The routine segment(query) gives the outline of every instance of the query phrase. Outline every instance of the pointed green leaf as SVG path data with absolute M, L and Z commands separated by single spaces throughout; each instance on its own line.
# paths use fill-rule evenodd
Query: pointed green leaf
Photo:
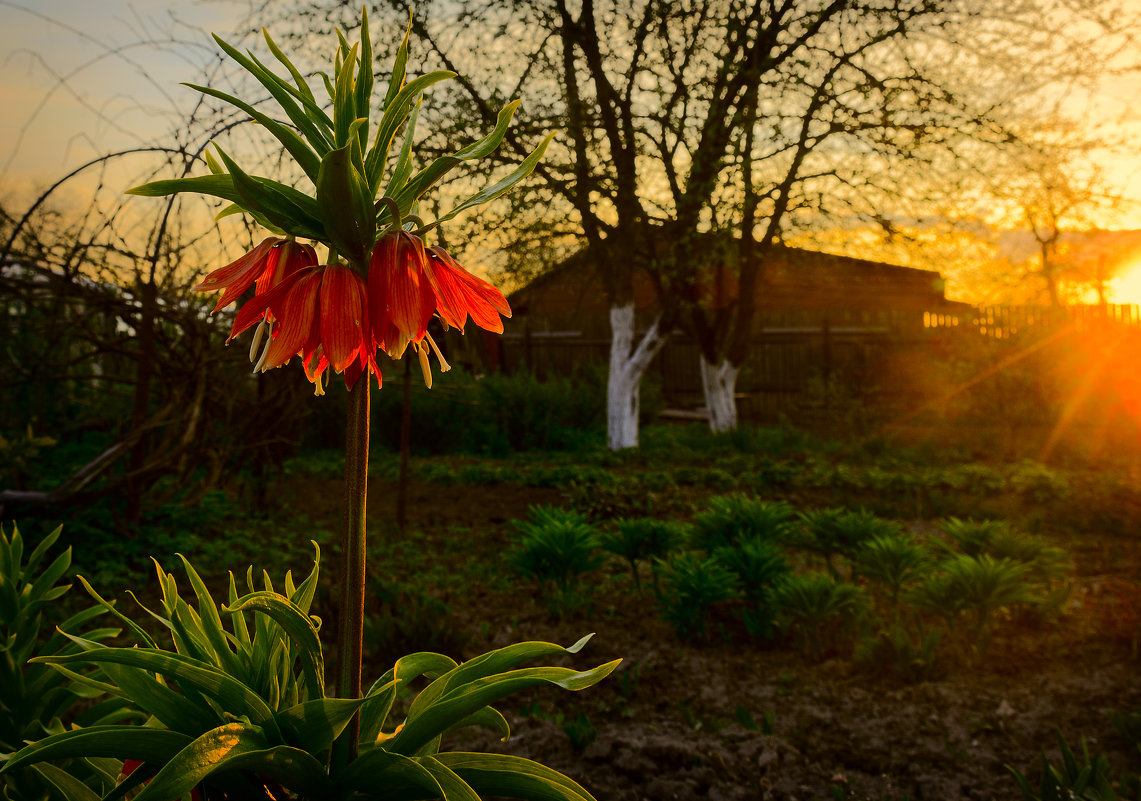
M 112 757 L 158 763 L 165 762 L 191 742 L 192 738 L 178 732 L 135 726 L 96 726 L 68 731 L 53 735 L 25 747 L 11 756 L 1 769 L 0 773 L 34 763 L 78 757 Z
M 287 742 L 313 754 L 318 754 L 329 748 L 335 738 L 341 733 L 358 710 L 371 699 L 367 698 L 357 699 L 318 698 L 294 706 L 277 714 L 276 718 L 283 737 Z M 377 691 L 382 693 L 390 686 L 395 687 L 395 681 Z
M 350 125 L 357 117 L 354 90 L 354 76 L 357 59 L 358 47 L 354 45 L 348 52 L 338 71 L 335 88 L 334 111 L 333 117 L 334 123 L 334 142 L 336 149 L 348 145 Z
M 360 263 L 367 260 L 372 251 L 376 230 L 376 218 L 371 198 L 362 178 L 352 163 L 350 149 L 348 146 L 330 152 L 323 160 L 317 184 L 317 196 L 325 229 L 335 249 L 351 262 Z
M 315 181 L 321 158 L 300 136 L 291 129 L 279 123 L 238 98 L 207 86 L 185 83 L 185 85 L 202 93 L 225 101 L 245 112 L 274 136 L 291 155 L 310 179 Z
M 445 798 L 445 794 L 435 777 L 418 761 L 399 754 L 391 753 L 380 748 L 362 749 L 360 755 L 334 777 L 338 784 L 358 791 L 373 792 L 378 787 L 384 787 L 385 799 L 402 799 Z
M 361 742 L 374 742 L 380 735 L 393 703 L 395 683 L 402 683 L 406 684 L 421 676 L 434 679 L 454 669 L 457 665 L 455 661 L 445 655 L 429 652 L 419 652 L 401 657 L 397 663 L 380 677 L 367 694 L 372 701 L 361 710 Z M 385 687 L 390 687 L 385 693 L 380 690 Z
M 324 698 L 324 665 L 322 649 L 318 632 L 312 621 L 291 601 L 283 596 L 270 592 L 258 592 L 241 597 L 235 604 L 224 609 L 229 614 L 245 610 L 249 610 L 265 614 L 281 626 L 299 647 L 302 669 L 310 699 Z
M 469 682 L 509 670 L 525 661 L 555 655 L 578 653 L 594 635 L 588 634 L 568 648 L 553 643 L 538 641 L 518 643 L 486 653 L 465 662 L 436 679 L 417 696 L 409 709 L 408 717 L 413 718 L 422 710 L 453 689 Z
M 47 568 L 43 570 L 32 584 L 27 596 L 28 601 L 34 601 L 43 599 L 47 591 L 55 585 L 70 565 L 71 551 L 70 547 L 63 552 L 59 554 Z
M 319 156 L 323 156 L 331 148 L 331 144 L 327 138 L 300 107 L 296 104 L 288 91 L 281 86 L 282 82 L 249 58 L 214 34 L 214 39 L 223 50 L 248 71 L 267 89 L 293 123 L 314 148 Z
M 611 673 L 622 660 L 618 659 L 588 671 L 578 672 L 568 668 L 546 667 L 521 669 L 477 680 L 453 690 L 416 716 L 406 721 L 403 728 L 385 745 L 389 750 L 400 753 L 410 754 L 460 720 L 507 695 L 526 688 L 543 684 L 551 684 L 570 690 L 580 690 L 593 685 Z
M 251 642 L 244 614 L 239 612 L 230 612 L 235 634 L 240 644 L 248 646 Z M 236 603 L 238 599 L 235 576 L 231 570 L 229 573 L 229 582 L 227 598 L 227 604 L 231 607 Z
M 412 171 L 412 149 L 421 105 L 418 100 L 409 117 L 404 133 L 404 137 L 398 159 L 384 191 L 384 196 L 393 197 L 405 184 Z M 401 213 L 406 215 L 411 209 L 411 203 L 406 206 L 399 206 Z
M 58 527 L 40 541 L 28 557 L 24 570 L 27 574 L 34 571 L 42 558 L 58 539 L 62 531 L 62 525 Z M 7 571 L 9 575 L 14 575 L 19 565 L 23 548 L 22 541 L 19 531 L 14 526 L 14 533 L 12 541 L 12 550 L 10 558 L 10 564 Z
M 225 770 L 233 760 L 243 755 L 268 749 L 268 744 L 260 727 L 245 723 L 230 723 L 210 730 L 183 747 L 178 753 L 168 759 L 152 780 L 136 797 L 135 801 L 163 801 L 180 797 L 187 793 L 216 771 Z
M 263 28 L 262 33 L 267 45 L 274 56 L 290 73 L 294 80 L 298 93 L 315 104 L 315 98 L 304 77 L 296 68 L 272 38 L 267 29 Z
M 409 20 L 401 43 L 396 53 L 383 105 L 385 112 L 391 106 L 403 87 L 406 74 L 406 68 L 409 51 L 409 38 L 412 24 L 411 7 L 408 8 Z
M 516 169 L 499 181 L 474 194 L 442 217 L 434 221 L 433 226 L 449 220 L 466 210 L 482 205 L 503 195 L 531 173 L 537 165 L 555 134 L 553 131 L 547 135 L 540 144 Z
M 418 173 L 400 190 L 400 194 L 396 197 L 402 208 L 410 208 L 423 193 L 449 172 L 464 161 L 483 157 L 495 150 L 505 137 L 511 119 L 519 104 L 517 100 L 504 107 L 499 113 L 496 126 L 488 136 L 465 147 L 453 154 L 435 159 L 429 166 Z
M 239 671 L 239 664 L 231 648 L 229 640 L 223 628 L 217 607 L 203 581 L 187 559 L 181 554 L 176 554 L 182 562 L 185 571 L 197 598 L 199 606 L 199 619 L 204 633 L 218 661 L 218 665 L 226 672 L 232 675 Z
M 315 552 L 313 568 L 310 573 L 297 589 L 289 598 L 304 614 L 309 615 L 318 580 L 321 554 L 320 547 L 316 541 L 311 540 Z
M 449 71 L 436 71 L 417 78 L 402 87 L 391 101 L 387 102 L 374 139 L 372 147 L 366 157 L 367 178 L 374 195 L 383 175 L 384 167 L 394 136 L 415 105 L 415 101 L 426 88 L 438 82 L 454 77 L 456 73 Z
M 428 756 L 419 760 L 422 765 L 432 774 L 443 790 L 447 801 L 481 801 L 480 796 L 459 776 L 432 756 Z
M 435 760 L 453 771 L 482 796 L 499 796 L 537 801 L 594 801 L 593 797 L 582 787 L 564 775 L 540 764 L 520 757 L 500 754 L 449 752 L 436 755 Z
M 214 145 L 230 174 L 235 189 L 240 197 L 241 205 L 264 216 L 274 224 L 296 236 L 322 240 L 321 208 L 317 200 L 293 188 L 272 180 L 248 175 L 220 148 Z
M 61 792 L 68 801 L 100 801 L 100 795 L 89 788 L 81 781 L 63 769 L 51 764 L 37 764 L 32 768 L 47 782 Z
M 271 719 L 273 712 L 259 696 L 240 682 L 209 664 L 163 650 L 146 648 L 96 648 L 79 654 L 58 656 L 37 657 L 35 661 L 53 664 L 90 663 L 105 665 L 119 664 L 149 670 L 175 680 L 185 686 L 192 687 L 215 701 L 224 709 L 236 715 L 246 715 L 253 721 L 260 724 Z
M 490 729 L 500 735 L 502 741 L 507 741 L 510 736 L 510 725 L 502 713 L 490 706 L 485 706 L 463 719 L 451 725 L 441 734 L 445 735 L 464 728 L 475 726 Z
M 360 65 L 355 87 L 355 117 L 365 119 L 366 123 L 371 109 L 371 102 L 374 79 L 373 66 L 373 52 L 368 23 L 367 6 L 362 6 Z M 359 145 L 362 152 L 367 148 L 367 127 L 361 132 Z

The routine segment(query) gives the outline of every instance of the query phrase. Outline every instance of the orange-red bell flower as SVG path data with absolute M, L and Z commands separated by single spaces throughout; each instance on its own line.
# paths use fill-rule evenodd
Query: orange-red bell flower
M 200 291 L 224 290 L 212 312 L 216 312 L 238 299 L 250 286 L 256 284 L 256 294 L 261 295 L 279 285 L 286 277 L 303 268 L 317 264 L 316 252 L 312 246 L 298 243 L 292 240 L 270 237 L 264 240 L 253 250 L 228 265 L 209 274 L 193 290 Z
M 426 384 L 430 387 L 432 382 L 428 361 L 429 350 L 437 357 L 444 372 L 450 367 L 426 328 L 437 312 L 445 324 L 462 330 L 469 315 L 480 327 L 501 333 L 503 329 L 499 314 L 510 316 L 510 308 L 500 292 L 491 285 L 468 272 L 440 247 L 426 248 L 419 236 L 403 231 L 392 231 L 383 235 L 374 249 L 370 262 L 368 285 L 369 311 L 375 342 L 392 358 L 399 359 L 410 343 L 417 353 Z
M 323 394 L 322 380 L 326 368 L 345 375 L 347 384 L 351 387 L 364 371 L 371 371 L 380 381 L 380 372 L 375 361 L 375 344 L 369 327 L 366 284 L 360 275 L 344 264 L 312 266 L 289 274 L 278 286 L 246 303 L 237 314 L 229 339 L 233 338 L 264 318 L 268 312 L 277 322 L 255 369 L 266 370 L 284 365 L 295 355 L 300 355 L 306 374 L 315 386 L 317 394 Z
M 409 343 L 419 343 L 425 336 L 427 326 L 435 311 L 435 298 L 425 273 L 428 258 L 423 242 L 419 237 L 403 231 L 385 233 L 377 243 L 371 256 L 368 279 L 369 311 L 377 344 L 393 359 L 400 359 Z

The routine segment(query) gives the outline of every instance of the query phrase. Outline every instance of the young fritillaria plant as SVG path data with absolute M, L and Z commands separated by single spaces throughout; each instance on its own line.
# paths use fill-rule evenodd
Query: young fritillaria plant
M 482 793 L 526 798 L 586 801 L 590 794 L 561 774 L 530 761 L 498 754 L 439 754 L 441 738 L 464 725 L 489 725 L 506 735 L 506 721 L 489 704 L 516 690 L 544 683 L 578 691 L 611 673 L 619 660 L 583 672 L 553 667 L 517 668 L 524 660 L 579 651 L 586 638 L 567 649 L 546 643 L 522 643 L 458 664 L 440 654 L 420 653 L 402 658 L 363 695 L 360 688 L 365 577 L 365 514 L 369 425 L 369 372 L 381 383 L 376 351 L 399 360 L 411 345 L 430 387 L 429 354 L 449 368 L 426 328 L 433 317 L 462 330 L 469 316 L 483 329 L 499 332 L 510 309 L 499 290 L 463 269 L 444 249 L 424 243 L 424 235 L 454 216 L 496 198 L 532 172 L 551 136 L 513 170 L 429 223 L 416 216 L 422 195 L 455 166 L 490 154 L 502 141 L 518 101 L 504 107 L 489 135 L 414 171 L 412 146 L 422 92 L 454 74 L 440 71 L 405 82 L 407 34 L 397 52 L 375 133 L 370 132 L 374 79 L 367 16 L 362 14 L 361 43 L 351 46 L 341 35 L 331 75 L 321 74 L 332 110 L 325 111 L 303 75 L 266 34 L 266 45 L 290 76 L 284 79 L 256 57 L 217 40 L 222 49 L 256 78 L 288 118 L 288 125 L 231 95 L 200 85 L 192 88 L 237 106 L 277 139 L 312 185 L 312 193 L 246 172 L 220 148 L 207 158 L 210 175 L 159 181 L 129 190 L 145 197 L 197 191 L 230 201 L 220 216 L 246 214 L 272 234 L 249 253 L 207 276 L 195 289 L 222 291 L 215 312 L 255 289 L 236 315 L 229 338 L 256 326 L 250 353 L 258 371 L 283 366 L 296 355 L 319 396 L 333 374 L 342 374 L 349 394 L 341 606 L 339 610 L 336 697 L 327 693 L 318 619 L 309 614 L 318 569 L 298 587 L 286 576 L 283 594 L 265 576 L 260 589 L 248 574 L 246 595 L 239 595 L 232 576 L 227 606 L 219 609 L 189 563 L 183 563 L 198 609 L 180 599 L 173 575 L 157 570 L 163 593 L 162 613 L 150 612 L 172 636 L 172 651 L 106 604 L 139 638 L 142 647 L 110 648 L 73 636 L 81 652 L 47 659 L 68 677 L 130 702 L 147 720 L 146 727 L 106 726 L 64 732 L 28 746 L 5 759 L 3 772 L 58 758 L 119 758 L 127 764 L 102 797 L 117 798 L 148 781 L 136 801 L 178 798 L 439 798 L 468 800 Z M 397 692 L 422 675 L 431 681 L 413 700 L 396 729 L 388 721 Z M 110 680 L 93 682 L 65 665 L 99 664 Z M 65 781 L 68 797 L 98 798 L 101 794 Z M 388 158 L 401 128 L 404 138 L 394 161 Z

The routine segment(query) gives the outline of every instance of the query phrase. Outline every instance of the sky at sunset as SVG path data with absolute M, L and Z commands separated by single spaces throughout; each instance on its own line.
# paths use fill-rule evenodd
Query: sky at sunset
M 248 7 L 240 0 L 171 3 L 167 0 L 0 0 L 0 98 L 7 113 L 0 115 L 0 203 L 18 211 L 33 193 L 97 155 L 161 141 L 199 95 L 178 82 L 199 80 L 216 52 L 207 34 L 212 30 L 229 37 Z M 1106 164 L 1117 193 L 1141 199 L 1141 81 L 1133 78 L 1105 81 L 1090 107 L 1095 114 L 1112 121 L 1125 140 L 1137 143 L 1126 156 L 1116 156 Z M 1141 230 L 1141 204 L 1133 203 L 1105 223 L 1107 227 Z M 84 182 L 70 182 L 59 198 L 82 197 Z M 1141 301 L 1141 276 L 1137 282 L 1137 301 Z M 123 175 L 124 186 L 135 176 Z

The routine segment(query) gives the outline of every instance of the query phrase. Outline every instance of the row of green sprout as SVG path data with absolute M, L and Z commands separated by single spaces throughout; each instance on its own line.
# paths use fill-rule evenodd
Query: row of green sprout
M 788 503 L 735 494 L 711 498 L 690 524 L 650 517 L 620 518 L 603 528 L 572 509 L 533 507 L 527 520 L 515 522 L 519 538 L 508 556 L 518 571 L 536 581 L 551 615 L 569 615 L 591 604 L 591 585 L 584 578 L 615 556 L 628 565 L 632 593 L 651 596 L 659 613 L 684 640 L 731 639 L 741 631 L 760 641 L 795 640 L 812 659 L 842 653 L 858 642 L 857 657 L 885 662 L 905 678 L 927 678 L 935 672 L 934 654 L 939 641 L 953 640 L 966 647 L 955 650 L 970 661 L 986 655 L 1001 621 L 1040 625 L 1061 611 L 1070 593 L 1067 554 L 1038 537 L 1020 533 L 1003 521 L 948 518 L 915 531 L 861 509 L 827 508 L 798 511 Z

